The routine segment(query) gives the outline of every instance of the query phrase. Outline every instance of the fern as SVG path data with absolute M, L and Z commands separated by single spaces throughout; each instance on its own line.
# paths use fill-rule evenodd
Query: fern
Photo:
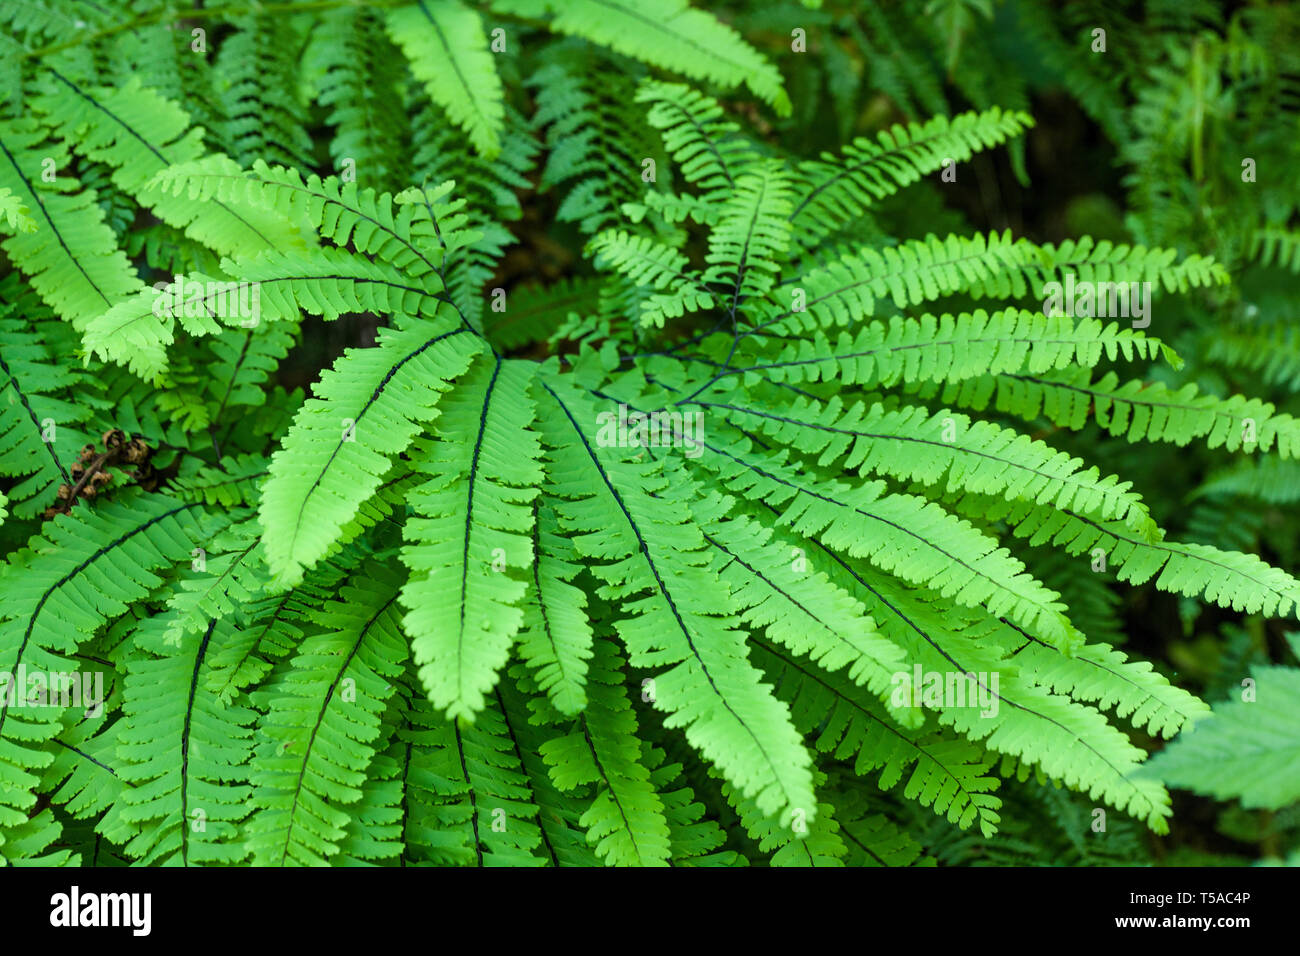
M 450 119 L 465 130 L 478 151 L 490 158 L 500 150 L 500 137 L 504 119 L 503 94 L 481 19 L 475 11 L 458 0 L 422 0 L 415 4 L 389 11 L 386 24 L 390 36 L 410 60 L 413 76 L 424 84 L 431 100 L 446 109 Z
M 1149 51 L 1125 36 L 1122 71 L 1106 77 L 1075 46 L 1086 12 L 974 3 L 689 5 L 685 0 L 395 0 L 371 6 L 287 0 L 272 7 L 32 0 L 0 12 L 0 59 L 17 95 L 0 109 L 0 591 L 0 675 L 104 676 L 95 714 L 21 688 L 0 694 L 0 860 L 37 865 L 312 866 L 898 866 L 1146 862 L 1176 818 L 1168 786 L 1282 811 L 1299 797 L 1283 624 L 1300 610 L 1295 564 L 1296 355 L 1286 327 L 1297 261 L 1294 190 L 1229 200 L 1223 166 L 1252 135 L 1278 170 L 1294 148 L 1260 129 L 1250 90 L 1284 110 L 1295 71 L 1283 14 L 1256 8 L 1218 17 L 1151 3 L 1136 20 L 1162 35 Z M 1013 183 L 1041 173 L 1029 103 L 1060 81 L 1116 149 L 1131 222 L 1064 240 L 1066 213 L 1025 218 Z M 1052 284 L 1151 283 L 1158 319 L 1057 308 Z M 1249 664 L 1256 701 L 1207 706 Z M 1214 107 L 1235 142 L 1185 109 L 1186 98 Z M 1111 838 L 1090 840 L 1087 814 L 1114 811 Z M 814 57 L 785 40 L 808 26 Z
M 450 717 L 471 716 L 481 709 L 524 619 L 520 603 L 529 583 L 526 575 L 509 570 L 530 568 L 536 560 L 532 547 L 534 514 L 530 503 L 540 479 L 540 443 L 530 427 L 535 412 L 527 393 L 531 369 L 525 364 L 496 361 L 469 380 L 443 405 L 438 428 L 443 438 L 414 460 L 414 468 L 429 479 L 413 490 L 408 499 L 424 517 L 410 521 L 405 528 L 410 545 L 401 556 L 412 573 L 402 592 L 402 602 L 409 610 L 403 623 L 430 700 Z M 465 432 L 475 434 L 472 444 L 454 439 Z
M 407 651 L 397 632 L 396 591 L 390 579 L 368 581 L 342 593 L 340 601 L 322 608 L 316 619 L 327 630 L 303 642 L 280 676 L 267 686 L 255 772 L 251 775 L 253 816 L 247 831 L 247 848 L 258 865 L 322 864 L 338 851 L 352 816 L 342 808 L 362 800 L 367 767 L 396 727 L 383 723 L 387 704 L 394 692 L 393 677 L 400 675 Z
M 173 567 L 202 533 L 195 517 L 196 506 L 160 497 L 131 506 L 130 502 L 117 503 L 78 520 L 66 515 L 56 519 L 45 537 L 36 537 L 31 546 L 11 554 L 1 576 L 12 599 L 5 606 L 3 619 L 5 671 L 11 682 L 20 669 L 68 672 L 76 669 L 69 657 L 77 649 L 76 633 L 90 634 L 160 583 L 155 570 Z M 38 748 L 61 730 L 62 708 L 51 702 L 20 708 L 9 689 L 0 703 L 0 731 L 10 743 L 2 759 L 4 828 L 15 826 L 34 802 L 35 772 L 49 763 L 51 754 Z
M 648 3 L 633 3 L 628 0 L 578 0 L 574 2 L 546 0 L 541 4 L 525 0 L 524 7 L 544 6 L 553 16 L 548 25 L 557 32 L 576 35 L 672 71 L 730 86 L 744 82 L 756 96 L 772 105 L 778 113 L 789 112 L 790 105 L 778 72 L 726 26 L 704 11 L 693 9 L 683 0 L 652 0 Z M 517 0 L 502 4 L 508 11 Z
M 61 316 L 80 328 L 102 310 L 141 287 L 95 201 L 96 196 L 69 177 L 58 177 L 57 170 L 68 166 L 66 147 L 47 155 L 39 151 L 46 133 L 32 119 L 0 122 L 1 182 L 17 198 L 32 220 L 46 227 L 21 231 L 0 243 L 7 256 L 30 277 L 33 289 Z M 52 181 L 43 177 L 46 170 L 55 173 Z
M 283 456 L 271 460 L 261 514 L 268 547 L 267 558 L 273 574 L 290 585 L 301 580 L 302 569 L 324 556 L 353 509 L 376 491 L 394 456 L 405 450 L 415 436 L 417 426 L 435 417 L 440 390 L 418 391 L 437 371 L 452 377 L 468 366 L 474 345 L 461 346 L 463 329 L 420 323 L 389 337 L 374 351 L 360 354 L 338 381 L 333 390 L 327 380 L 316 397 L 302 408 L 286 441 Z M 357 428 L 374 433 L 369 441 L 356 441 Z
M 1268 667 L 1255 671 L 1240 699 L 1224 703 L 1189 736 L 1168 747 L 1149 764 L 1149 771 L 1172 785 L 1207 793 L 1222 799 L 1239 798 L 1246 807 L 1281 808 L 1300 798 L 1296 783 L 1296 762 L 1300 757 L 1300 742 L 1296 741 L 1294 713 L 1298 677 L 1294 668 Z

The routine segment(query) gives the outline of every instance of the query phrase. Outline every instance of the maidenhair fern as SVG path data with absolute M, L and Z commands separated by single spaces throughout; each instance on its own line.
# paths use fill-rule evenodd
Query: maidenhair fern
M 1211 710 L 1165 668 L 1119 648 L 1115 582 L 1255 616 L 1295 616 L 1300 582 L 1264 558 L 1167 532 L 1146 475 L 1115 449 L 1194 444 L 1239 456 L 1203 493 L 1263 493 L 1300 458 L 1300 422 L 1277 404 L 1170 377 L 1184 361 L 1154 320 L 1050 305 L 1061 286 L 1149 288 L 1157 316 L 1229 285 L 1226 267 L 1175 242 L 1035 241 L 1007 230 L 899 231 L 898 205 L 946 183 L 979 152 L 1009 145 L 1023 174 L 1026 97 L 955 74 L 975 108 L 949 115 L 935 90 L 872 66 L 881 87 L 942 111 L 803 155 L 765 133 L 795 108 L 778 67 L 728 20 L 679 0 L 424 0 L 367 5 L 289 2 L 261 12 L 140 0 L 119 13 L 67 0 L 24 0 L 0 18 L 16 94 L 0 114 L 0 404 L 0 678 L 0 857 L 8 862 L 209 865 L 918 865 L 966 861 L 978 845 L 1010 862 L 1035 855 L 1023 836 L 1048 819 L 1062 831 L 1039 845 L 1086 863 L 1126 857 L 1143 831 L 1168 832 L 1171 784 L 1274 807 L 1295 801 L 1294 669 L 1258 671 L 1260 727 L 1242 703 Z M 1294 267 L 1292 232 L 1257 232 L 1249 256 Z M 1081 838 L 1088 812 L 1113 811 L 1115 842 L 1103 849 Z M 1081 99 L 1108 129 L 1121 127 L 1103 87 Z M 862 42 L 877 44 L 896 14 L 872 10 Z M 1248 775 L 1208 762 L 1259 755 Z M 1144 762 L 1154 740 L 1183 733 L 1156 762 Z

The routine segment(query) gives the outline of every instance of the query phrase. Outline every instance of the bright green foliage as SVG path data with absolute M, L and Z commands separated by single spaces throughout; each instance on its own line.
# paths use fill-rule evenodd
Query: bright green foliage
M 595 785 L 596 797 L 578 823 L 586 828 L 597 855 L 609 865 L 666 866 L 671 854 L 670 833 L 663 802 L 651 780 L 650 769 L 642 758 L 642 745 L 636 737 L 637 724 L 617 667 L 622 663 L 608 644 L 598 643 L 590 676 L 588 701 L 578 730 L 548 741 L 541 753 L 553 768 L 552 778 L 558 788 L 569 791 L 580 785 Z
M 553 507 L 539 505 L 532 528 L 532 588 L 525 587 L 523 610 L 524 616 L 519 635 L 518 649 L 521 656 L 534 670 L 539 689 L 546 691 L 552 704 L 562 715 L 576 716 L 583 710 L 586 700 L 585 683 L 592 651 L 592 629 L 586 613 L 587 597 L 583 590 L 572 583 L 581 567 L 572 541 L 560 533 Z
M 11 191 L 38 227 L 32 231 L 21 227 L 23 220 L 16 220 L 20 230 L 0 243 L 7 257 L 30 278 L 33 288 L 61 316 L 82 330 L 89 319 L 142 285 L 116 243 L 91 190 L 79 189 L 79 182 L 56 174 L 69 163 L 66 151 L 46 154 L 38 150 L 46 135 L 33 120 L 0 120 L 0 185 Z M 48 184 L 43 176 L 46 171 L 55 175 Z
M 1158 54 L 1130 50 L 1152 79 L 1098 77 L 1066 38 L 1080 26 L 1024 2 L 923 4 L 688 3 L 684 0 L 433 0 L 190 9 L 141 0 L 116 13 L 68 0 L 37 0 L 0 12 L 0 65 L 18 95 L 0 107 L 0 252 L 0 672 L 103 677 L 103 699 L 89 702 L 0 694 L 0 861 L 43 864 L 437 866 L 920 866 L 973 863 L 1138 862 L 1173 814 L 1168 784 L 1277 810 L 1297 801 L 1295 669 L 1269 663 L 1300 604 L 1294 504 L 1300 348 L 1278 321 L 1300 261 L 1295 197 L 1278 187 L 1222 235 L 1225 146 L 1184 109 L 1187 27 L 1172 26 Z M 1135 222 L 1077 238 L 1026 239 L 1013 216 L 972 226 L 945 194 L 1001 163 L 1027 181 L 1030 84 L 1002 48 L 1002 29 L 1072 82 L 1085 115 L 1118 140 Z M 1255 9 L 1199 53 L 1226 77 L 1285 103 L 1295 59 L 1252 41 L 1273 14 Z M 1052 284 L 1151 283 L 1150 319 L 1054 307 Z M 1210 710 L 1200 697 L 1236 684 L 1234 669 L 1253 668 L 1255 699 Z M 1211 348 L 1198 318 L 1232 308 L 1235 323 Z M 1156 637 L 1121 648 L 1140 619 L 1169 631 L 1167 661 Z M 212 27 L 201 55 L 176 25 L 190 16 Z M 1082 837 L 1100 808 L 1113 813 L 1107 842 Z M 1253 111 L 1215 113 L 1245 142 Z M 790 45 L 791 24 L 808 29 L 808 51 Z M 1295 152 L 1269 136 L 1261 157 Z M 1170 477 L 1184 455 L 1198 475 Z M 1163 193 L 1153 169 L 1184 187 Z
M 532 429 L 534 406 L 527 392 L 532 364 L 498 360 L 468 377 L 443 406 L 434 441 L 415 460 L 415 469 L 429 479 L 412 490 L 407 499 L 423 517 L 411 520 L 404 529 L 410 544 L 401 555 L 411 574 L 402 592 L 402 602 L 409 610 L 403 622 L 422 681 L 433 704 L 451 716 L 471 717 L 482 707 L 521 626 L 529 575 L 516 570 L 534 567 L 532 499 L 541 480 L 540 443 Z
M 16 195 L 6 187 L 0 190 L 0 210 L 3 214 L 5 219 L 7 232 L 32 232 L 37 228 L 36 223 L 30 216 L 27 209 Z
M 87 438 L 76 426 L 88 419 L 90 408 L 67 400 L 69 390 L 94 391 L 93 381 L 78 368 L 54 365 L 59 349 L 75 347 L 75 336 L 29 300 L 22 304 L 31 318 L 28 324 L 10 316 L 0 320 L 0 334 L 5 344 L 0 356 L 0 373 L 4 378 L 4 389 L 0 396 L 0 474 L 14 481 L 7 490 L 8 505 L 16 516 L 28 517 L 45 507 L 59 483 L 70 481 L 65 463 Z
M 475 148 L 490 158 L 500 151 L 500 131 L 504 120 L 503 93 L 479 14 L 459 0 L 421 0 L 415 4 L 390 10 L 387 16 L 387 28 L 390 36 L 409 58 L 413 75 L 424 84 L 431 99 L 446 110 L 449 119 L 466 130 Z
M 686 0 L 544 0 L 541 4 L 525 2 L 524 6 L 542 6 L 555 15 L 549 26 L 557 32 L 579 36 L 665 69 L 726 86 L 746 84 L 755 96 L 772 105 L 778 114 L 789 113 L 790 104 L 778 72 L 733 31 L 705 11 L 693 8 Z M 507 10 L 517 4 L 517 0 L 507 0 L 502 6 Z
M 601 597 L 626 600 L 630 615 L 616 622 L 633 666 L 664 668 L 652 680 L 650 697 L 656 708 L 670 712 L 667 726 L 685 726 L 687 738 L 756 798 L 765 813 L 787 815 L 812 803 L 808 762 L 784 708 L 745 657 L 743 635 L 727 590 L 707 564 L 708 554 L 700 528 L 654 504 L 656 499 L 689 500 L 691 484 L 683 469 L 629 460 L 602 447 L 580 424 L 597 420 L 593 403 L 572 391 L 562 396 L 544 384 L 550 402 L 542 404 L 543 439 L 548 447 L 549 470 L 562 490 L 556 504 L 561 529 L 574 536 L 579 555 L 597 562 L 590 570 L 602 582 Z
M 35 699 L 19 697 L 15 679 L 23 671 L 75 674 L 78 635 L 89 636 L 162 583 L 156 571 L 173 568 L 202 536 L 197 506 L 161 496 L 113 503 L 92 514 L 59 517 L 27 547 L 12 554 L 0 577 L 6 596 L 0 628 L 3 666 L 8 685 L 0 702 L 0 734 L 6 745 L 0 753 L 0 825 L 6 829 L 18 825 L 35 801 L 36 772 L 49 764 L 52 755 L 41 747 L 62 731 L 65 712 L 52 687 Z
M 376 349 L 357 353 L 331 377 L 322 380 L 316 397 L 305 403 L 286 438 L 283 453 L 271 461 L 260 513 L 268 545 L 267 560 L 272 573 L 289 585 L 300 582 L 303 569 L 327 554 L 351 512 L 376 491 L 394 456 L 408 448 L 420 425 L 437 416 L 436 402 L 443 390 L 430 386 L 444 376 L 449 379 L 466 368 L 474 347 L 464 329 L 419 323 L 385 338 Z
M 259 724 L 258 752 L 251 778 L 254 812 L 246 839 L 255 865 L 320 864 L 338 850 L 351 814 L 343 808 L 362 800 L 367 768 L 396 728 L 383 720 L 408 651 L 399 631 L 394 581 L 376 568 L 373 574 L 340 591 L 339 600 L 323 607 L 314 618 L 325 630 L 303 641 L 283 678 L 256 692 L 265 698 L 265 713 Z
M 171 101 L 135 81 L 120 89 L 83 87 L 54 70 L 49 94 L 36 98 L 33 105 L 77 153 L 113 168 L 113 184 L 167 223 L 221 255 L 245 255 L 297 243 L 297 235 L 281 216 L 233 209 L 218 198 L 214 209 L 205 210 L 182 196 L 167 195 L 164 180 L 155 183 L 155 176 L 170 167 L 197 159 L 203 152 L 201 131 L 190 126 L 188 115 Z
M 996 107 L 985 114 L 964 113 L 951 120 L 939 115 L 922 125 L 898 126 L 879 134 L 875 141 L 863 138 L 845 146 L 840 156 L 801 162 L 796 174 L 802 188 L 802 196 L 792 218 L 801 232 L 805 244 L 810 245 L 827 233 L 838 228 L 851 227 L 874 203 L 941 167 L 968 160 L 975 151 L 990 148 L 1023 132 L 1033 121 L 1025 113 L 1004 113 Z
M 147 653 L 129 667 L 125 680 L 123 714 L 117 738 L 117 752 L 122 759 L 122 822 L 139 830 L 125 849 L 144 863 L 161 865 L 228 864 L 241 862 L 248 852 L 236 838 L 250 790 L 246 785 L 255 711 L 244 704 L 224 701 L 204 686 L 213 661 L 236 638 L 231 622 L 211 618 L 204 632 L 174 646 L 154 628 L 143 629 L 137 639 Z M 185 756 L 178 766 L 173 755 L 178 751 Z

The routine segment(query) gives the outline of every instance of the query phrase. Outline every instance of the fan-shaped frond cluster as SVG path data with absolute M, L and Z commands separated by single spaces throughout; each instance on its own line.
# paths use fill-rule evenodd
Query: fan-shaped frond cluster
M 1050 283 L 1150 283 L 1163 307 L 1223 292 L 1229 274 L 1216 260 L 1155 242 L 1037 242 L 1003 233 L 887 236 L 890 202 L 979 152 L 1013 142 L 1033 121 L 960 72 L 977 110 L 895 125 L 808 160 L 753 132 L 725 91 L 754 96 L 779 117 L 795 109 L 773 64 L 725 20 L 678 0 L 447 0 L 238 13 L 213 53 L 163 85 L 149 78 L 185 47 L 144 48 L 162 13 L 142 2 L 137 25 L 88 14 L 86 44 L 59 44 L 70 3 L 50 0 L 0 15 L 21 56 L 22 115 L 0 115 L 0 248 L 16 272 L 0 282 L 1 672 L 103 677 L 103 698 L 76 708 L 23 691 L 0 697 L 0 859 L 91 863 L 100 837 L 127 862 L 184 865 L 926 865 L 963 856 L 965 835 L 1016 840 L 1021 820 L 1070 819 L 1080 806 L 1025 785 L 1046 780 L 1165 833 L 1171 798 L 1130 729 L 1165 738 L 1206 722 L 1159 760 L 1168 780 L 1273 806 L 1289 795 L 1265 777 L 1198 773 L 1203 756 L 1250 742 L 1286 754 L 1285 705 L 1270 699 L 1262 744 L 1232 705 L 1216 714 L 1162 670 L 1104 640 L 1119 629 L 1113 597 L 1139 585 L 1251 615 L 1294 616 L 1300 582 L 1266 560 L 1167 532 L 1147 474 L 1124 456 L 1145 443 L 1199 444 L 1248 457 L 1207 484 L 1206 495 L 1259 494 L 1300 456 L 1300 426 L 1281 405 L 1170 377 L 1179 357 L 1150 327 L 1047 307 Z M 535 185 L 585 250 L 557 249 L 536 231 Z M 1249 255 L 1295 271 L 1294 234 L 1259 231 Z M 530 244 L 566 278 L 520 275 L 513 247 Z M 936 92 L 908 82 L 903 55 L 879 78 L 929 106 Z M 328 348 L 324 324 L 366 331 L 364 347 Z M 325 369 L 311 385 L 285 372 L 314 347 Z M 143 77 L 122 84 L 98 62 L 121 54 Z M 1096 88 L 1084 105 L 1111 122 L 1111 89 Z M 1263 672 L 1259 690 L 1285 696 L 1288 675 Z M 895 14 L 869 12 L 871 44 Z M 622 67 L 608 87 L 585 68 Z M 1062 38 L 1031 23 L 1049 50 Z

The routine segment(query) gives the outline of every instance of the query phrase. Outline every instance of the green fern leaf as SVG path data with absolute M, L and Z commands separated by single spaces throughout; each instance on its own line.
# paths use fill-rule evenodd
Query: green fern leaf
M 1243 691 L 1241 700 L 1230 700 L 1215 707 L 1212 716 L 1201 722 L 1191 734 L 1183 736 L 1151 760 L 1144 772 L 1169 784 L 1224 799 L 1239 798 L 1243 806 L 1279 809 L 1300 799 L 1300 736 L 1297 732 L 1296 702 L 1300 697 L 1300 670 L 1282 667 L 1256 668 L 1249 691 Z
M 779 115 L 789 115 L 791 105 L 777 70 L 733 31 L 709 14 L 693 8 L 684 0 L 547 0 L 547 7 L 555 14 L 549 25 L 554 31 L 579 36 L 668 70 L 730 86 L 745 83 L 754 94 L 771 105 Z
M 0 245 L 13 262 L 31 277 L 32 286 L 55 311 L 81 331 L 93 317 L 140 289 L 142 285 L 105 221 L 91 190 L 79 189 L 77 182 L 57 173 L 69 167 L 69 157 L 62 148 L 41 148 L 46 134 L 33 120 L 0 120 L 0 186 L 8 189 L 28 211 L 38 228 L 12 235 Z
M 408 57 L 413 75 L 423 84 L 430 98 L 445 109 L 453 121 L 466 131 L 475 148 L 489 159 L 499 152 L 504 116 L 503 93 L 493 56 L 478 13 L 458 0 L 419 0 L 414 4 L 389 10 L 386 23 L 389 35 Z
M 260 721 L 251 772 L 253 815 L 249 822 L 247 842 L 254 865 L 322 865 L 338 852 L 351 814 L 344 808 L 362 799 L 367 768 L 386 744 L 381 738 L 384 715 L 407 655 L 396 608 L 397 580 L 376 566 L 342 590 L 340 598 L 321 609 L 315 621 L 326 630 L 305 640 L 278 679 L 259 695 L 267 697 L 265 717 Z
M 408 611 L 403 622 L 421 678 L 431 701 L 451 718 L 474 718 L 496 681 L 524 619 L 522 604 L 528 582 L 523 570 L 533 566 L 532 534 L 534 517 L 531 501 L 541 484 L 540 443 L 530 428 L 535 412 L 527 391 L 534 370 L 530 364 L 498 360 L 473 371 L 441 401 L 435 431 L 441 440 L 430 443 L 427 453 L 414 455 L 413 467 L 428 479 L 407 497 L 416 514 L 405 525 L 407 541 L 401 559 L 412 572 L 400 599 Z
M 378 348 L 352 351 L 322 378 L 316 397 L 305 403 L 279 452 L 272 458 L 259 512 L 264 530 L 267 562 L 276 581 L 291 586 L 301 580 L 303 570 L 324 556 L 353 510 L 376 490 L 393 456 L 405 450 L 416 435 L 417 429 L 437 415 L 437 402 L 450 381 L 465 371 L 479 346 L 457 329 L 441 324 L 420 322 L 381 338 Z

